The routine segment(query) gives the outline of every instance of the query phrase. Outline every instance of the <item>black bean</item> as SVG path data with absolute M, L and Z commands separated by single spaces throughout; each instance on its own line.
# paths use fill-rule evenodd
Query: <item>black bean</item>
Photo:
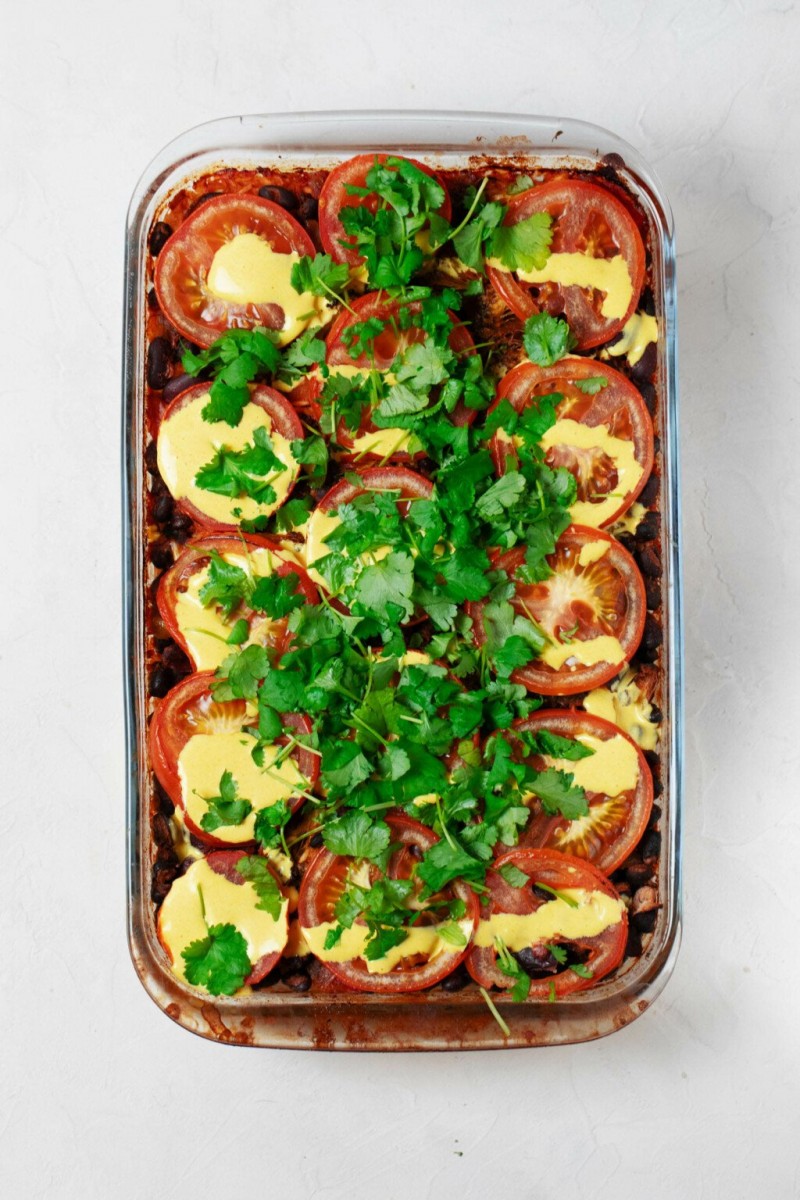
M 653 578 L 660 578 L 662 572 L 660 556 L 656 547 L 647 545 L 637 551 L 636 556 L 640 569 L 644 575 Z
M 156 863 L 153 868 L 151 880 L 151 899 L 157 904 L 163 902 L 178 874 L 178 869 L 175 864 Z
M 312 848 L 317 848 L 323 845 L 323 838 L 321 833 L 316 833 L 309 839 L 309 843 Z
M 463 964 L 458 966 L 455 970 L 441 981 L 441 990 L 447 993 L 455 993 L 464 989 L 470 982 L 470 977 L 466 969 Z
M 167 695 L 175 681 L 173 673 L 167 668 L 160 666 L 156 666 L 153 671 L 150 680 L 150 694 L 157 698 L 162 698 Z
M 172 840 L 168 822 L 165 816 L 160 813 L 156 813 L 152 819 L 152 831 L 155 842 L 160 846 L 165 845 L 172 849 Z
M 652 512 L 648 512 L 642 519 L 637 527 L 634 537 L 638 541 L 652 541 L 658 536 L 660 524 L 659 514 Z
M 662 794 L 663 790 L 663 785 L 660 779 L 654 776 L 653 781 L 653 789 L 654 797 L 658 797 Z
M 293 864 L 291 870 L 288 882 L 289 885 L 295 888 L 299 888 L 302 881 L 302 874 L 297 864 Z
M 549 901 L 553 899 L 552 893 L 543 888 L 534 885 L 533 892 L 538 898 L 544 901 Z
M 651 708 L 650 719 L 655 723 L 661 723 L 663 720 L 663 713 L 661 709 L 658 705 L 652 705 Z
M 653 610 L 659 608 L 661 601 L 661 593 L 659 581 L 645 578 L 646 605 L 648 609 Z
M 645 650 L 652 651 L 657 649 L 663 642 L 663 632 L 659 623 L 651 614 L 647 614 L 645 624 L 641 645 Z
M 283 981 L 287 987 L 296 992 L 301 993 L 307 992 L 311 986 L 311 980 L 309 974 L 304 972 L 296 972 L 284 977 Z
M 175 642 L 170 642 L 164 649 L 162 653 L 162 661 L 164 665 L 177 672 L 186 674 L 190 667 L 189 661 L 184 651 Z
M 657 352 L 655 343 L 650 343 L 646 348 L 641 358 L 636 364 L 631 367 L 631 376 L 634 381 L 641 386 L 650 381 L 656 368 L 657 362 Z
M 154 225 L 151 231 L 148 244 L 151 255 L 157 256 L 173 232 L 172 227 L 167 223 L 163 221 L 158 221 Z
M 213 199 L 224 194 L 222 191 L 216 191 L 201 195 L 196 199 L 188 210 L 186 216 L 188 217 L 204 204 Z
M 525 947 L 513 955 L 528 976 L 534 979 L 553 974 L 558 971 L 558 965 L 552 954 L 541 947 Z
M 166 817 L 170 817 L 174 812 L 174 805 L 160 783 L 156 780 L 154 783 L 154 793 L 162 812 Z
M 156 523 L 160 524 L 164 524 L 172 517 L 174 510 L 174 500 L 168 492 L 158 498 L 153 508 L 153 518 Z
M 658 495 L 659 487 L 659 477 L 656 475 L 651 475 L 644 487 L 639 497 L 639 501 L 647 508 L 654 503 Z
M 154 475 L 158 474 L 157 455 L 157 443 L 152 440 L 147 447 L 144 454 L 146 468 L 150 474 Z
M 648 828 L 655 828 L 662 816 L 662 808 L 658 805 L 654 804 L 652 807 L 648 824 Z M 660 794 L 661 786 L 659 781 L 659 792 Z M 655 790 L 655 780 L 654 778 L 654 792 Z
M 620 169 L 625 169 L 625 162 L 621 155 L 616 152 L 609 152 L 603 156 L 601 160 L 603 167 L 611 170 L 615 172 Z
M 638 307 L 647 314 L 653 316 L 655 315 L 655 305 L 653 293 L 651 288 L 647 287 L 642 292 L 639 302 Z
M 158 311 L 159 305 L 158 298 L 154 288 L 148 290 L 146 298 L 147 304 L 150 309 L 154 311 Z
M 148 347 L 146 365 L 146 376 L 149 387 L 155 390 L 162 390 L 169 377 L 169 371 L 171 347 L 167 337 L 155 337 Z
M 644 836 L 640 844 L 640 853 L 645 862 L 656 862 L 660 859 L 661 845 L 661 834 L 655 830 L 648 830 Z
M 298 197 L 292 192 L 282 187 L 276 185 L 274 186 L 264 186 L 259 188 L 258 195 L 290 211 L 294 211 L 298 206 Z
M 169 523 L 164 526 L 164 531 L 167 537 L 180 543 L 186 541 L 191 535 L 193 526 L 190 518 L 181 513 L 176 513 L 174 517 Z
M 164 570 L 171 566 L 174 560 L 173 552 L 169 542 L 156 542 L 151 545 L 150 552 L 152 564 L 160 570 Z
M 642 952 L 642 947 L 641 938 L 638 930 L 631 921 L 628 927 L 628 933 L 625 952 L 625 957 L 639 957 Z
M 317 219 L 318 209 L 318 202 L 316 198 L 308 194 L 304 194 L 300 199 L 297 208 L 297 217 L 302 221 Z
M 648 933 L 652 932 L 655 926 L 658 910 L 654 909 L 650 911 L 633 914 L 631 921 L 639 933 Z
M 178 395 L 197 381 L 190 375 L 183 373 L 168 380 L 163 389 L 163 399 L 165 403 L 169 403 Z
M 650 880 L 653 874 L 651 865 L 636 859 L 630 859 L 624 868 L 624 873 L 627 880 L 634 889 L 642 886 Z

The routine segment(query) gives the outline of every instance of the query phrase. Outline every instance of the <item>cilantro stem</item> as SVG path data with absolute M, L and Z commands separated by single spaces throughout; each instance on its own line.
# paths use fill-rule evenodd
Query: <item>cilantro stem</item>
M 451 240 L 466 227 L 477 207 L 483 192 L 489 180 L 484 176 L 476 192 L 471 205 L 466 215 L 458 226 L 453 230 L 451 230 L 448 240 Z
M 578 901 L 572 897 L 563 892 L 550 887 L 535 879 L 534 886 L 548 892 L 558 899 L 560 899 L 569 906 L 575 908 L 579 907 Z
M 499 1012 L 486 989 L 480 986 L 479 990 L 490 1012 L 499 1026 L 505 1037 L 509 1037 L 511 1032 L 509 1027 Z

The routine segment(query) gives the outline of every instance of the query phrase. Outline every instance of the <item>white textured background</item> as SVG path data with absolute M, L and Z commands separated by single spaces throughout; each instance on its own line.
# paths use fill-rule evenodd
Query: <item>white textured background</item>
M 800 137 L 800 13 L 795 2 L 598 0 L 593 3 L 264 0 L 110 3 L 105 0 L 5 3 L 0 40 L 0 343 L 2 550 L 0 972 L 0 1183 L 9 1197 L 93 1200 L 257 1194 L 306 1200 L 512 1196 L 528 1200 L 794 1197 L 800 1195 L 800 1069 L 798 933 L 798 631 L 797 456 Z M 124 214 L 136 178 L 160 146 L 190 125 L 235 112 L 378 106 L 540 112 L 591 119 L 630 140 L 657 168 L 675 211 L 678 229 L 688 690 L 684 945 L 673 979 L 654 1009 L 633 1026 L 601 1043 L 542 1052 L 384 1057 L 241 1051 L 202 1042 L 173 1025 L 147 1000 L 128 961 L 124 932 L 123 751 L 120 653 L 119 385 Z

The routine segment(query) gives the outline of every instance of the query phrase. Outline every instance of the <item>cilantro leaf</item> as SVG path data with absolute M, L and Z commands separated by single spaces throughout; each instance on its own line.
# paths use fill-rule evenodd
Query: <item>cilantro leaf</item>
M 210 561 L 207 571 L 207 578 L 198 591 L 199 598 L 204 607 L 209 607 L 213 604 L 217 604 L 226 618 L 230 617 L 232 613 L 240 603 L 248 598 L 251 585 L 247 573 L 241 568 L 228 562 L 213 548 L 210 553 Z
M 233 625 L 229 634 L 225 640 L 228 645 L 241 645 L 248 640 L 250 631 L 248 621 L 243 618 L 239 618 Z
M 253 442 L 236 451 L 222 445 L 215 453 L 214 457 L 196 473 L 194 481 L 197 487 L 234 499 L 245 496 L 253 499 L 258 503 L 270 504 L 276 500 L 276 493 L 267 478 L 286 471 L 286 466 L 274 452 L 266 426 L 254 429 Z
M 242 856 L 236 863 L 236 870 L 245 879 L 252 884 L 259 898 L 256 909 L 266 911 L 276 922 L 280 917 L 284 898 L 278 883 L 264 858 L 256 855 Z
M 561 736 L 546 729 L 541 729 L 532 736 L 531 743 L 533 752 L 551 757 L 573 761 L 578 761 L 596 753 L 593 749 L 576 739 Z
M 212 690 L 218 699 L 225 700 L 234 698 L 243 699 L 255 699 L 259 682 L 266 675 L 270 665 L 266 650 L 263 646 L 253 644 L 225 659 L 218 670 L 216 681 L 212 685 Z
M 502 516 L 504 510 L 512 507 L 524 492 L 526 488 L 526 481 L 523 475 L 516 471 L 509 471 L 488 488 L 477 500 L 476 509 L 478 516 L 485 520 L 491 520 Z
M 530 784 L 530 790 L 540 799 L 544 811 L 551 815 L 559 814 L 567 819 L 572 820 L 585 816 L 590 812 L 584 789 L 574 783 L 574 775 L 552 768 L 548 768 L 537 774 Z
M 341 789 L 353 789 L 366 780 L 372 773 L 372 767 L 355 741 L 346 741 L 339 742 L 333 741 L 323 746 L 322 770 L 321 775 L 323 784 L 328 788 Z
M 283 844 L 283 830 L 293 814 L 286 800 L 280 799 L 257 812 L 255 820 L 254 834 L 256 839 L 264 849 L 274 849 Z
M 411 597 L 414 585 L 413 560 L 408 553 L 394 551 L 380 560 L 363 568 L 353 587 L 354 601 L 361 613 L 374 615 L 384 619 L 389 611 L 394 610 L 404 619 L 409 619 L 415 609 Z
M 265 614 L 272 619 L 281 619 L 304 604 L 304 598 L 298 591 L 298 577 L 293 571 L 283 575 L 275 574 L 258 578 L 249 601 L 250 607 Z
M 425 854 L 417 869 L 417 874 L 426 886 L 429 893 L 434 894 L 439 891 L 448 883 L 458 878 L 471 882 L 482 883 L 485 876 L 486 866 L 484 862 L 479 861 L 455 842 L 451 843 L 443 839 L 431 847 Z
M 318 254 L 314 257 L 304 256 L 292 266 L 290 279 L 293 289 L 299 293 L 310 293 L 316 296 L 333 296 L 338 299 L 338 293 L 349 281 L 349 268 L 347 262 L 336 264 L 328 254 Z
M 188 981 L 195 986 L 203 986 L 213 995 L 231 995 L 243 985 L 252 968 L 247 951 L 247 942 L 241 933 L 233 924 L 217 924 L 209 927 L 207 936 L 191 943 L 181 952 L 185 965 L 184 972 Z
M 512 863 L 507 863 L 499 868 L 499 873 L 510 886 L 517 888 L 524 887 L 530 882 L 529 877 Z
M 210 833 L 222 827 L 239 826 L 252 811 L 251 801 L 237 796 L 238 786 L 231 772 L 227 770 L 222 773 L 219 786 L 220 790 L 219 796 L 208 798 L 201 797 L 209 808 L 200 821 L 202 829 Z
M 526 320 L 523 331 L 523 343 L 528 359 L 541 366 L 550 366 L 566 355 L 575 346 L 575 339 L 565 319 L 554 317 L 546 313 L 537 313 Z
M 594 395 L 607 386 L 609 381 L 607 377 L 603 376 L 594 376 L 581 379 L 572 380 L 573 385 L 585 394 Z
M 383 820 L 374 820 L 365 812 L 352 810 L 326 824 L 322 835 L 326 848 L 333 854 L 350 856 L 359 859 L 378 861 L 384 856 L 389 846 L 391 835 L 389 826 Z
M 549 255 L 552 238 L 552 218 L 548 212 L 535 213 L 513 224 L 500 224 L 492 232 L 489 239 L 490 256 L 499 258 L 505 267 L 512 271 L 520 269 L 524 271 L 540 270 L 546 265 Z

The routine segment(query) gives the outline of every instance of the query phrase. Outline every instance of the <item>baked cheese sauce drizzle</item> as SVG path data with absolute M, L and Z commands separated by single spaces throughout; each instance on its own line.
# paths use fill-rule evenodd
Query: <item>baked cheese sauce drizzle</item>
M 208 927 L 219 924 L 232 924 L 244 937 L 250 962 L 254 965 L 265 956 L 282 950 L 286 944 L 288 932 L 288 899 L 283 899 L 277 921 L 267 912 L 257 907 L 260 898 L 251 883 L 235 884 L 208 865 L 207 859 L 202 858 L 194 862 L 184 875 L 175 880 L 161 908 L 159 915 L 159 934 L 172 960 L 173 969 L 181 978 L 186 979 L 182 953 L 192 942 L 208 937 Z
M 379 959 L 365 960 L 368 971 L 373 974 L 386 974 L 407 958 L 423 954 L 429 961 L 443 954 L 453 954 L 456 949 L 453 943 L 441 936 L 441 924 L 423 925 L 408 927 L 406 940 L 391 948 Z M 349 929 L 344 929 L 340 939 L 333 948 L 325 949 L 324 944 L 327 933 L 339 925 L 326 922 L 316 926 L 303 927 L 303 936 L 312 953 L 323 961 L 344 962 L 363 957 L 370 934 L 366 926 L 355 924 Z M 466 944 L 472 934 L 472 922 L 461 920 L 458 924 Z M 454 922 L 447 922 L 447 927 L 452 930 Z
M 277 253 L 264 238 L 253 232 L 238 233 L 216 251 L 207 276 L 206 289 L 213 297 L 226 303 L 242 306 L 264 304 L 278 305 L 284 312 L 284 327 L 278 331 L 278 342 L 287 344 L 308 326 L 319 305 L 319 300 L 308 292 L 298 293 L 291 285 L 291 269 L 301 258 L 296 252 Z
M 202 419 L 201 410 L 208 402 L 208 395 L 202 395 L 176 408 L 159 429 L 157 452 L 159 471 L 172 495 L 179 500 L 187 500 L 210 519 L 220 522 L 231 523 L 272 513 L 284 501 L 299 473 L 299 465 L 292 454 L 290 441 L 273 430 L 271 418 L 258 404 L 246 404 L 239 424 L 233 427 L 224 422 L 209 422 Z M 261 503 L 248 496 L 232 498 L 198 487 L 195 481 L 198 472 L 211 461 L 220 447 L 236 452 L 252 444 L 255 430 L 266 428 L 274 452 L 285 468 L 263 478 L 274 488 L 275 500 L 270 503 Z
M 649 345 L 658 343 L 658 323 L 654 316 L 639 311 L 633 314 L 625 324 L 618 340 L 611 346 L 605 347 L 600 353 L 600 358 L 605 358 L 625 356 L 630 366 L 634 366 L 640 361 Z
M 177 623 L 190 650 L 197 671 L 215 670 L 232 651 L 226 641 L 236 617 L 236 612 L 227 620 L 215 604 L 204 605 L 199 595 L 208 582 L 210 567 L 205 567 L 192 574 L 186 582 L 186 590 L 178 593 L 175 608 Z M 226 563 L 253 575 L 268 576 L 274 572 L 277 562 L 274 554 L 266 549 L 260 548 L 251 552 L 249 556 L 226 553 L 221 556 Z M 266 616 L 256 615 L 250 624 L 250 631 L 247 643 L 265 643 L 273 622 Z
M 609 519 L 620 506 L 620 496 L 635 489 L 643 476 L 643 466 L 636 460 L 633 442 L 627 439 L 614 437 L 605 425 L 592 426 L 569 419 L 560 419 L 544 433 L 541 443 L 545 451 L 558 446 L 573 447 L 577 450 L 598 453 L 606 456 L 614 465 L 618 478 L 614 491 L 607 498 L 599 500 L 577 500 L 569 509 L 574 523 L 597 527 Z
M 578 252 L 550 254 L 543 269 L 517 269 L 516 274 L 521 280 L 534 284 L 551 283 L 563 286 L 575 286 L 598 291 L 604 294 L 600 312 L 603 317 L 610 320 L 619 319 L 628 311 L 633 294 L 633 286 L 628 266 L 624 257 L 620 254 L 606 260 Z M 488 259 L 488 264 L 501 271 L 508 271 L 507 267 L 498 259 Z
M 286 750 L 279 745 L 265 746 L 262 767 L 256 764 L 251 756 L 255 741 L 240 731 L 223 733 L 196 734 L 189 738 L 179 755 L 178 766 L 184 807 L 191 821 L 200 826 L 208 807 L 204 800 L 220 795 L 220 780 L 223 772 L 229 771 L 235 780 L 239 798 L 250 800 L 253 810 L 240 824 L 220 827 L 213 832 L 219 840 L 239 844 L 253 839 L 256 813 L 280 800 L 288 800 L 306 787 L 305 780 L 292 757 L 285 757 L 279 762 L 275 762 Z
M 560 897 L 544 902 L 535 912 L 523 914 L 497 913 L 479 921 L 474 940 L 477 947 L 492 947 L 499 937 L 512 952 L 557 939 L 572 940 L 596 936 L 620 922 L 625 908 L 622 901 L 603 892 L 564 888 Z
M 616 725 L 631 737 L 643 750 L 654 751 L 658 744 L 658 725 L 652 721 L 652 706 L 636 684 L 634 671 L 629 669 L 609 686 L 595 689 L 586 696 L 583 702 L 584 709 L 591 714 L 605 719 Z

